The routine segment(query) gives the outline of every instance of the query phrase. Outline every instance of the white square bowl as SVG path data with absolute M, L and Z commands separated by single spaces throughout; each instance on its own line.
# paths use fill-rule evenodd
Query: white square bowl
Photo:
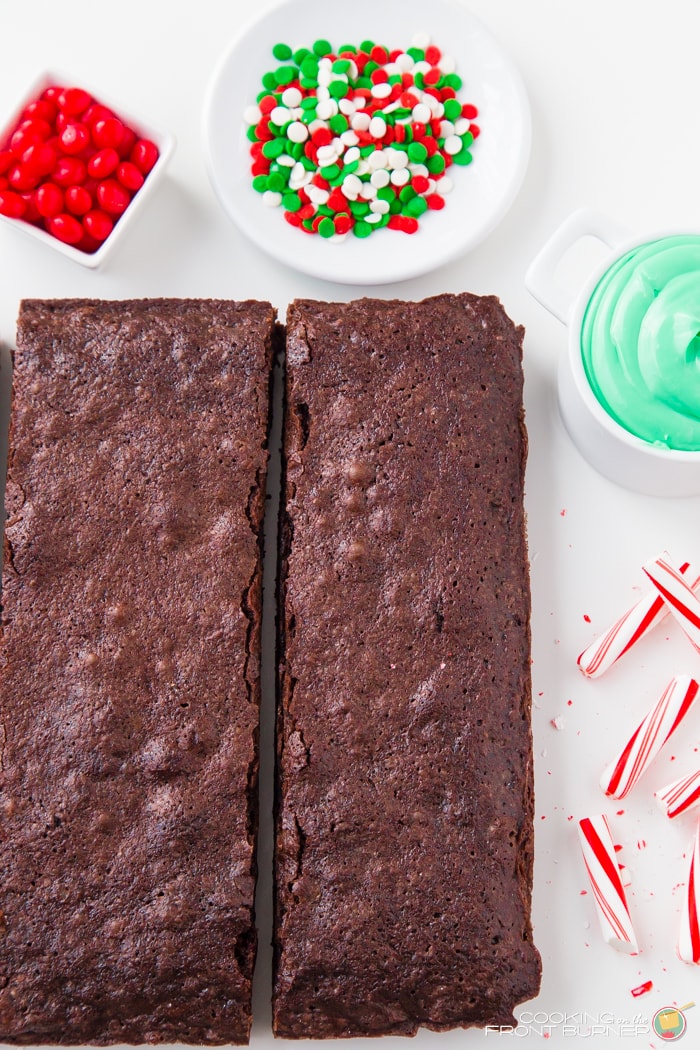
M 129 205 L 115 223 L 113 230 L 96 251 L 89 253 L 61 241 L 45 230 L 21 219 L 0 215 L 0 221 L 7 223 L 85 267 L 95 269 L 102 265 L 128 227 L 134 224 L 135 218 L 160 181 L 175 146 L 174 136 L 168 132 L 156 129 L 138 116 L 124 110 L 122 106 L 82 81 L 57 72 L 47 71 L 37 77 L 25 93 L 14 111 L 0 126 L 0 145 L 6 142 L 17 125 L 26 106 L 40 96 L 46 88 L 53 85 L 78 86 L 91 94 L 96 102 L 112 110 L 121 121 L 135 132 L 138 137 L 152 140 L 159 149 L 159 156 L 154 166 L 145 178 L 143 185 L 134 195 Z

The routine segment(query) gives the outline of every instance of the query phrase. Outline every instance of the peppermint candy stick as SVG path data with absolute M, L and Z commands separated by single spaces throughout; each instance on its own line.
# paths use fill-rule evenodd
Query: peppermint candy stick
M 700 652 L 700 602 L 682 575 L 679 568 L 674 566 L 667 552 L 664 553 L 644 566 L 644 570 L 668 606 L 671 613 L 678 621 L 696 649 Z
M 601 785 L 606 794 L 616 799 L 624 799 L 686 715 L 698 692 L 698 682 L 687 675 L 679 675 L 671 680 L 658 702 L 638 727 L 619 755 L 605 771 L 601 779 Z
M 602 815 L 584 818 L 579 821 L 579 835 L 584 862 L 595 900 L 597 912 L 604 940 L 617 950 L 636 955 L 639 949 L 633 928 L 610 830 L 606 817 Z
M 696 831 L 692 856 L 690 865 L 687 889 L 678 941 L 678 954 L 681 960 L 688 963 L 700 963 L 700 923 L 699 919 L 700 909 L 700 822 Z
M 655 792 L 655 796 L 659 804 L 668 817 L 672 819 L 692 808 L 700 802 L 700 769 L 693 773 L 680 778 L 667 786 Z
M 583 674 L 590 678 L 598 677 L 606 671 L 640 639 L 664 619 L 669 613 L 668 605 L 656 590 L 645 595 L 606 631 L 579 655 L 577 663 Z M 693 574 L 692 588 L 700 587 L 700 575 Z M 689 569 L 689 563 L 685 562 L 681 567 L 680 572 L 685 574 Z

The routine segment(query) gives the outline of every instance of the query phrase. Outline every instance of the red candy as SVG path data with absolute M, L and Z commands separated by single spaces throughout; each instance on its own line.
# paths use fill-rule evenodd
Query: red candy
M 4 141 L 0 140 L 0 214 L 41 227 L 62 242 L 74 246 L 85 252 L 94 252 L 108 237 L 159 158 L 159 148 L 150 140 L 141 138 L 112 111 L 81 88 L 52 85 L 25 106 L 20 119 Z

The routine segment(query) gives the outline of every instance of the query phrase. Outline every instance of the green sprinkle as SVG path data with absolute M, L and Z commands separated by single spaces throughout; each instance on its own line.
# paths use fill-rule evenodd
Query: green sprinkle
M 441 154 L 435 153 L 434 155 L 428 158 L 426 166 L 431 174 L 439 174 L 443 172 L 445 168 L 445 161 Z
M 297 78 L 297 68 L 291 65 L 279 66 L 274 75 L 277 85 L 284 86 L 289 84 Z
M 358 201 L 351 201 L 349 205 L 352 213 L 355 217 L 362 217 L 370 213 L 371 210 L 368 202 L 356 200 Z
M 304 143 L 290 143 L 287 148 L 287 151 L 292 158 L 296 161 L 300 160 L 304 152 Z
M 318 87 L 318 83 L 317 78 L 301 77 L 299 82 L 302 89 L 309 90 L 313 90 Z
M 462 88 L 463 84 L 462 78 L 457 73 L 449 73 L 443 78 L 442 82 L 444 86 L 448 86 L 458 92 Z
M 349 44 L 342 44 L 338 49 L 338 54 L 348 53 L 357 54 L 358 49 L 355 45 Z
M 317 210 L 319 215 L 328 216 L 332 216 L 335 214 L 331 208 L 327 205 L 319 205 Z
M 345 164 L 343 170 L 343 175 L 351 174 L 355 172 L 359 166 L 359 161 L 354 161 Z
M 388 79 L 388 83 L 392 85 L 400 84 L 402 83 L 402 79 L 401 75 L 396 74 L 392 74 Z
M 313 43 L 312 48 L 315 55 L 322 57 L 332 53 L 332 46 L 328 40 L 320 38 Z
M 347 59 L 336 59 L 332 64 L 331 68 L 333 73 L 340 74 L 347 74 L 350 69 L 350 61 Z
M 370 74 L 379 68 L 379 64 L 371 59 L 365 63 L 364 72 L 367 78 L 369 78 Z
M 473 159 L 472 155 L 468 149 L 464 148 L 452 157 L 454 163 L 463 166 L 469 165 Z
M 406 203 L 415 197 L 416 197 L 416 192 L 414 188 L 409 184 L 402 187 L 399 193 L 399 199 L 404 203 Z
M 424 77 L 423 73 L 419 72 L 414 74 L 414 83 L 418 88 L 423 89 L 425 83 L 424 81 Z
M 334 179 L 339 175 L 341 170 L 339 166 L 334 164 L 325 167 L 321 167 L 320 172 L 321 176 L 327 180 L 330 181 Z
M 272 52 L 273 56 L 279 61 L 286 61 L 291 58 L 293 53 L 291 47 L 284 43 L 278 43 L 273 46 Z
M 317 119 L 316 114 L 316 109 L 310 109 L 310 108 L 303 111 L 300 119 L 302 123 L 307 125 L 312 123 Z M 303 80 L 302 85 L 303 87 Z
M 361 156 L 365 158 L 369 156 L 375 152 L 375 145 L 367 145 L 369 146 L 360 147 L 360 152 Z
M 263 75 L 262 79 L 262 83 L 264 87 L 270 91 L 274 91 L 278 87 L 278 83 L 275 76 L 274 72 L 268 71 Z
M 394 197 L 390 204 L 390 214 L 397 214 L 401 213 L 402 209 L 402 205 L 400 200 L 398 197 Z
M 342 113 L 338 113 L 329 120 L 329 127 L 336 135 L 340 135 L 349 129 L 349 121 Z
M 363 238 L 370 236 L 373 231 L 372 225 L 362 221 L 357 221 L 353 227 L 353 232 L 356 237 Z
M 366 39 L 360 43 L 360 50 L 368 54 L 375 46 L 375 42 L 370 39 Z
M 266 191 L 268 187 L 268 180 L 267 176 L 263 175 L 258 175 L 253 178 L 252 183 L 253 188 L 258 192 L 262 193 Z
M 293 56 L 294 62 L 298 65 L 296 66 L 301 66 L 302 62 L 309 56 L 311 55 L 311 51 L 307 48 L 303 47 L 294 52 Z
M 474 140 L 473 134 L 469 130 L 461 136 L 461 138 L 463 149 L 468 148 L 473 144 Z
M 246 136 L 250 142 L 254 142 L 258 141 L 256 127 L 255 125 L 250 125 L 246 131 Z
M 271 172 L 268 177 L 267 188 L 275 192 L 281 192 L 286 189 L 287 184 L 287 180 L 281 172 Z
M 462 105 L 457 99 L 449 98 L 444 103 L 444 115 L 447 120 L 454 121 L 460 117 L 462 112 Z
M 391 203 L 397 198 L 394 189 L 390 186 L 378 188 L 377 195 L 377 199 Z
M 428 205 L 424 198 L 420 196 L 416 196 L 407 203 L 404 209 L 404 213 L 413 217 L 418 218 L 428 210 Z
M 313 230 L 313 219 L 306 219 L 302 221 L 302 225 L 306 230 L 311 231 Z
M 302 203 L 297 193 L 293 192 L 289 192 L 283 195 L 282 205 L 285 210 L 291 212 L 296 212 L 302 207 Z
M 307 78 L 312 79 L 317 78 L 318 72 L 318 60 L 314 55 L 310 55 L 302 61 L 300 69 L 302 75 Z
M 318 101 L 315 97 L 311 96 L 302 99 L 300 104 L 300 108 L 304 110 L 311 110 L 315 111 Z
M 328 85 L 328 90 L 331 97 L 337 100 L 346 96 L 349 90 L 349 85 L 347 81 L 335 80 Z
M 425 61 L 425 52 L 422 48 L 412 47 L 405 52 L 414 59 L 414 62 Z
M 285 151 L 286 147 L 285 140 L 278 138 L 264 142 L 262 152 L 265 157 L 269 159 L 274 159 L 280 156 Z
M 299 160 L 305 170 L 315 172 L 317 166 L 315 162 L 308 157 L 303 153 Z
M 332 237 L 335 233 L 335 226 L 333 220 L 328 217 L 324 217 L 318 225 L 317 231 L 322 237 L 327 238 Z
M 425 146 L 419 142 L 411 142 L 408 146 L 406 151 L 411 162 L 420 164 L 424 163 L 428 156 L 428 152 Z
M 362 75 L 358 77 L 355 87 L 371 90 L 373 83 L 369 76 Z

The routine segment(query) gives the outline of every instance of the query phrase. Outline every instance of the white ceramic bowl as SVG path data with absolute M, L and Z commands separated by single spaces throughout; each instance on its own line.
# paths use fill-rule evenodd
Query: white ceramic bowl
M 556 231 L 534 259 L 527 272 L 525 282 L 530 293 L 568 328 L 568 349 L 560 355 L 558 366 L 558 398 L 563 421 L 575 444 L 588 461 L 601 473 L 620 485 L 645 494 L 669 497 L 700 496 L 700 452 L 677 451 L 657 446 L 635 436 L 612 419 L 595 396 L 585 372 L 581 348 L 581 330 L 586 307 L 598 282 L 616 260 L 635 247 L 689 230 L 667 230 L 634 237 L 607 216 L 581 209 L 569 216 Z M 607 247 L 600 265 L 594 269 L 576 297 L 568 297 L 557 282 L 556 271 L 564 256 L 584 237 L 595 237 Z
M 529 159 L 531 131 L 530 113 L 526 93 L 517 70 L 487 29 L 457 0 L 356 0 L 349 6 L 324 0 L 286 0 L 254 21 L 230 44 L 213 75 L 204 107 L 203 134 L 207 165 L 213 188 L 225 211 L 248 238 L 272 256 L 299 271 L 323 279 L 350 284 L 376 285 L 412 278 L 453 260 L 481 242 L 505 215 L 518 193 Z M 282 40 L 294 48 L 310 47 L 317 38 L 326 38 L 336 47 L 344 43 L 359 44 L 367 35 L 389 47 L 408 47 L 418 31 L 427 32 L 435 44 L 456 60 L 456 71 L 464 80 L 458 97 L 478 106 L 481 134 L 473 149 L 473 163 L 463 169 L 454 164 L 449 173 L 455 184 L 444 209 L 425 215 L 415 236 L 382 229 L 363 241 L 349 234 L 341 243 L 306 235 L 286 224 L 281 208 L 267 208 L 252 187 L 250 151 L 243 114 L 261 89 L 261 76 L 276 65 L 271 47 Z
M 175 139 L 171 134 L 155 128 L 134 114 L 125 111 L 121 105 L 83 82 L 82 78 L 76 79 L 59 72 L 47 71 L 38 76 L 23 95 L 15 110 L 2 124 L 0 132 L 0 142 L 5 142 L 17 124 L 25 107 L 51 85 L 78 86 L 90 93 L 97 102 L 109 108 L 140 137 L 153 141 L 159 149 L 158 160 L 147 176 L 143 185 L 135 195 L 127 208 L 115 224 L 112 232 L 94 253 L 88 253 L 61 241 L 43 229 L 21 220 L 0 215 L 0 220 L 27 235 L 45 244 L 83 266 L 94 269 L 102 265 L 129 227 L 133 226 L 146 201 L 151 197 L 156 186 L 159 182 L 175 146 Z

